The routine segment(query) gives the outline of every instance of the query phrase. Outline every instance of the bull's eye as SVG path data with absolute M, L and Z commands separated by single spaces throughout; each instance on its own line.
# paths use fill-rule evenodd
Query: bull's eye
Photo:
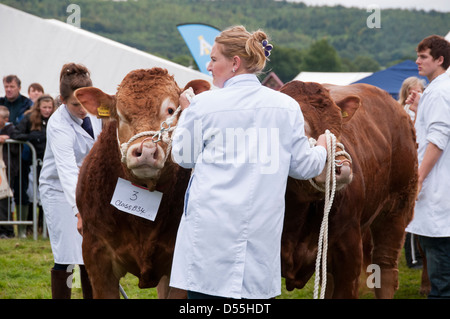
M 168 111 L 168 112 L 171 116 L 174 112 L 174 109 L 173 108 L 169 108 Z

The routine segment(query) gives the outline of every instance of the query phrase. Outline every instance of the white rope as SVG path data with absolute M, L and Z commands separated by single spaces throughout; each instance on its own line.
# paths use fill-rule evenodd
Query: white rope
M 320 276 L 322 276 L 321 288 L 320 295 L 320 299 L 324 299 L 326 287 L 327 273 L 327 260 L 328 238 L 328 217 L 334 198 L 336 187 L 335 165 L 336 165 L 335 159 L 336 153 L 336 137 L 328 130 L 326 130 L 326 137 L 328 153 L 327 154 L 326 180 L 325 187 L 325 199 L 324 214 L 320 230 L 318 245 L 318 250 L 316 260 L 314 294 L 314 299 L 318 299 Z
M 336 142 L 336 147 L 342 148 L 341 149 L 341 151 L 335 152 L 334 157 L 342 156 L 346 157 L 348 161 L 351 165 L 352 161 L 351 157 L 349 153 L 345 151 L 345 147 L 342 143 Z M 315 188 L 320 191 L 325 193 L 325 188 L 322 187 L 315 182 L 313 178 L 312 178 L 308 180 L 314 188 Z M 311 147 L 315 146 L 317 141 L 313 138 L 309 138 L 309 142 Z M 335 166 L 342 166 L 344 161 L 342 161 L 334 160 L 335 164 Z M 339 190 L 346 186 L 343 184 L 338 186 L 337 186 L 336 190 Z
M 344 161 L 348 161 L 351 165 L 352 161 L 351 156 L 346 152 L 343 144 L 336 142 L 336 138 L 329 130 L 325 130 L 328 153 L 327 154 L 325 189 L 316 183 L 315 183 L 313 179 L 309 179 L 310 183 L 318 190 L 325 193 L 324 214 L 319 234 L 318 249 L 316 260 L 314 293 L 314 299 L 318 299 L 319 286 L 319 282 L 321 287 L 320 298 L 324 299 L 326 289 L 327 273 L 327 260 L 328 238 L 328 216 L 331 209 L 335 194 L 336 191 L 344 187 L 345 184 L 336 187 L 336 176 L 335 174 L 337 166 L 342 166 Z M 316 139 L 310 138 L 309 140 L 311 147 L 316 146 Z M 340 161 L 334 160 L 338 156 L 345 156 L 348 160 Z M 340 152 L 336 152 L 336 147 L 342 148 Z M 320 276 L 322 276 L 322 281 L 320 284 Z
M 415 249 L 414 234 L 412 233 L 410 233 L 410 240 L 411 252 L 412 260 L 412 264 L 416 264 L 417 262 L 416 258 Z

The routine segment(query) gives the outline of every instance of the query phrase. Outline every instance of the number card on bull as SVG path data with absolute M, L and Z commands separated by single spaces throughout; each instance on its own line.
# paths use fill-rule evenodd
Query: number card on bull
M 137 186 L 128 181 L 118 177 L 118 179 L 115 190 L 110 204 L 120 210 L 127 213 L 153 221 L 155 220 L 162 197 L 163 194 L 157 191 L 150 192 L 148 189 Z

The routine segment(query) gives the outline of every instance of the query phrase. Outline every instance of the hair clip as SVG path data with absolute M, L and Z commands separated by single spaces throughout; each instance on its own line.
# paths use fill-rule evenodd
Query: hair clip
M 269 44 L 269 43 L 266 39 L 262 41 L 262 46 L 263 44 L 264 52 L 267 59 L 270 56 L 271 52 L 269 52 L 273 49 L 273 45 Z

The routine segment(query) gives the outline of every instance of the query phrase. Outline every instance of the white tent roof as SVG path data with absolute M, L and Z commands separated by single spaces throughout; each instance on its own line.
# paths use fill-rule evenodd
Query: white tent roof
M 21 91 L 23 95 L 28 96 L 27 90 L 29 85 L 34 82 L 40 83 L 44 88 L 45 92 L 55 96 L 59 94 L 59 76 L 61 68 L 65 63 L 72 62 L 84 64 L 90 71 L 93 85 L 110 94 L 115 94 L 118 85 L 129 72 L 135 69 L 158 67 L 166 68 L 174 77 L 180 87 L 184 87 L 186 83 L 193 79 L 204 79 L 212 83 L 211 77 L 202 73 L 138 50 L 59 21 L 51 19 L 43 19 L 12 8 L 0 3 L 0 37 L 3 43 L 0 53 L 0 78 L 12 74 L 17 75 L 22 82 Z M 4 96 L 4 87 L 0 82 L 0 96 Z
M 347 85 L 365 77 L 369 76 L 373 73 L 369 72 L 301 72 L 293 79 L 296 80 L 306 82 L 310 82 L 325 83 L 339 85 Z

